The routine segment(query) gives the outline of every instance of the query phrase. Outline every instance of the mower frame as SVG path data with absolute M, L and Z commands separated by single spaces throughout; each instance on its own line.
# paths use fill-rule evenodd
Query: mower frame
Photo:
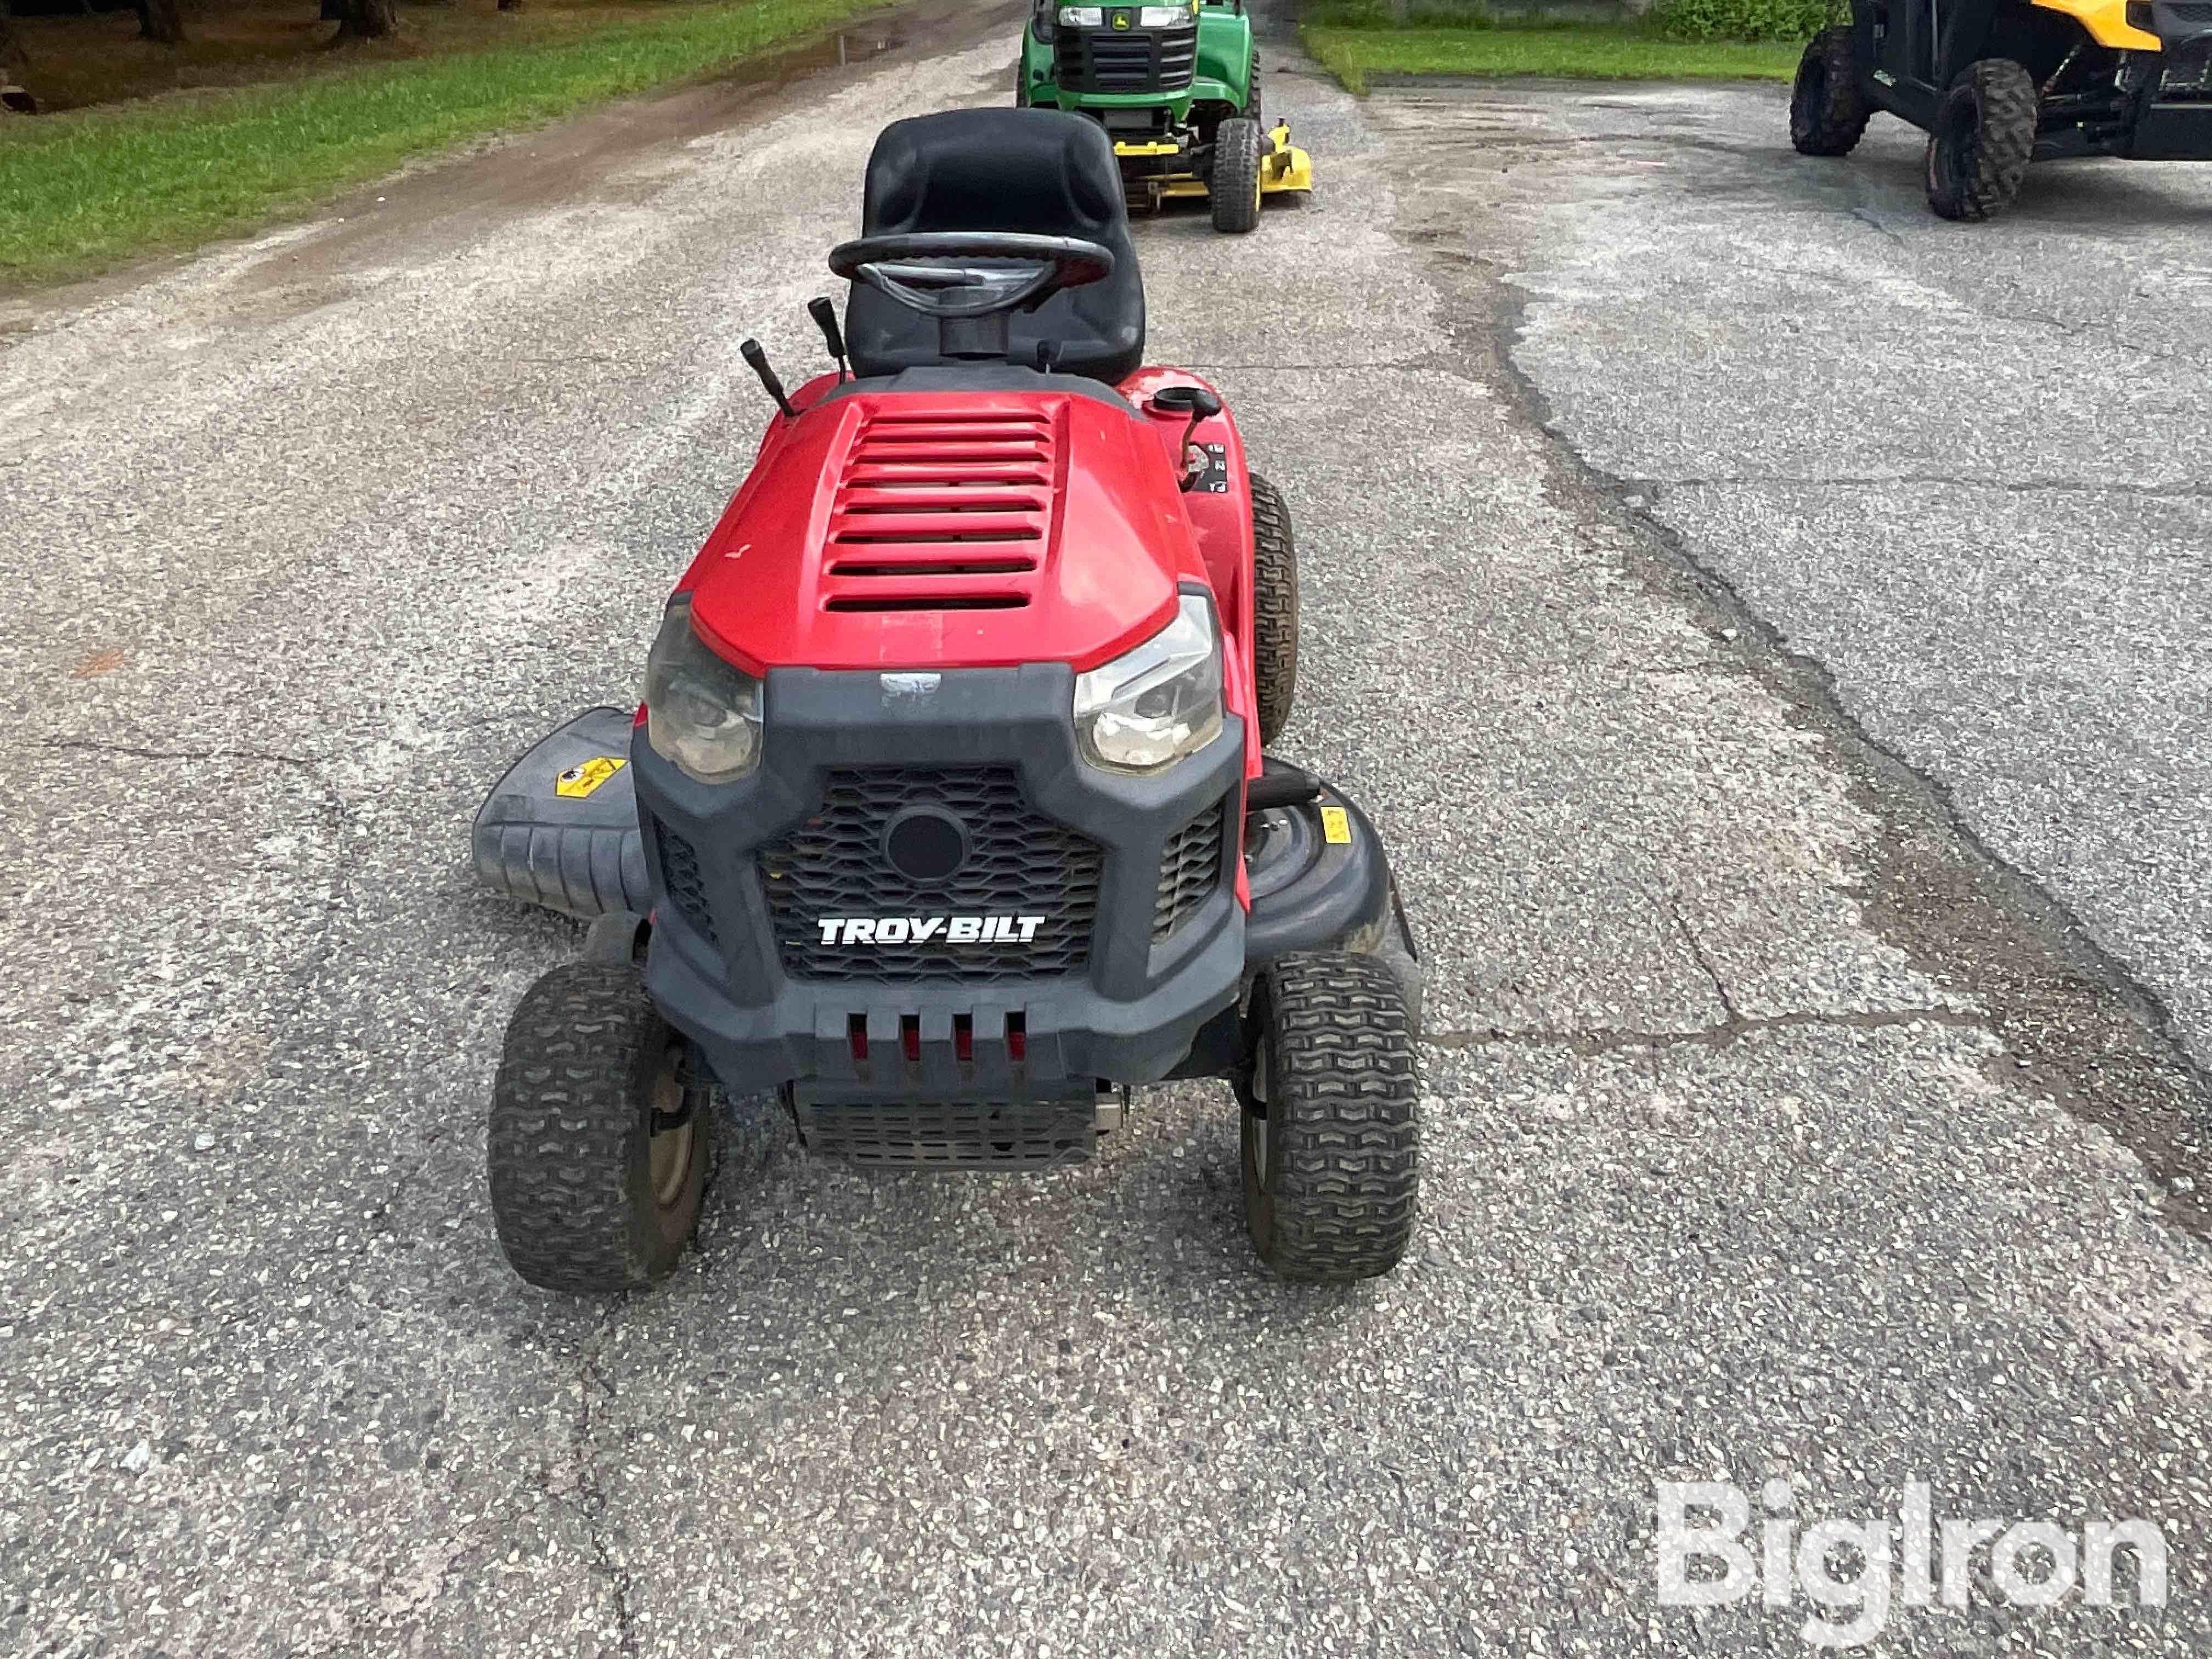
M 752 466 L 665 606 L 635 710 L 587 710 L 513 767 L 477 816 L 476 866 L 494 887 L 592 921 L 581 957 L 538 977 L 510 1020 L 486 1134 L 488 1183 L 501 1246 L 525 1279 L 568 1292 L 636 1289 L 673 1271 L 697 1223 L 720 1095 L 775 1095 L 810 1152 L 874 1169 L 1040 1170 L 1088 1158 L 1125 1122 L 1132 1087 L 1195 1077 L 1226 1079 L 1237 1103 L 1246 1223 L 1259 1256 L 1282 1277 L 1339 1284 L 1391 1271 L 1417 1223 L 1420 966 L 1376 827 L 1329 783 L 1262 751 L 1289 719 L 1296 669 L 1296 552 L 1287 504 L 1255 473 L 1221 394 L 1188 370 L 1142 364 L 1143 295 L 1110 143 L 1098 125 L 1072 113 L 968 109 L 893 123 L 871 155 L 862 237 L 831 252 L 830 271 L 853 284 L 842 325 L 826 295 L 810 307 L 834 367 L 788 392 L 755 340 L 739 347 L 775 410 Z M 1016 360 L 1014 313 L 1054 331 Z

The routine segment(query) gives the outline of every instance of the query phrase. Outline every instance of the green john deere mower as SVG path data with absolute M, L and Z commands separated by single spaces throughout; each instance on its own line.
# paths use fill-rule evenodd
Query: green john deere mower
M 1291 143 L 1287 125 L 1265 125 L 1251 24 L 1243 0 L 1175 0 L 1166 4 L 1084 5 L 1036 0 L 1017 72 L 1016 104 L 1076 112 L 1100 121 L 1112 139 L 1129 206 L 1134 211 L 1157 210 L 1168 199 L 1206 198 L 1216 230 L 1241 234 L 1256 228 L 1265 197 L 1302 204 L 1313 188 L 1310 158 Z

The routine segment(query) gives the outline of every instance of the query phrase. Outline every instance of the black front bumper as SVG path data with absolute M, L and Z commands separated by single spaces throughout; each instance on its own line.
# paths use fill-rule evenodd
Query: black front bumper
M 2197 0 L 2130 7 L 2130 22 L 2161 36 L 2164 49 L 2158 52 L 2119 52 L 2110 89 L 2045 99 L 2034 156 L 2037 161 L 2102 156 L 2148 160 L 2212 160 L 2212 32 L 2197 19 Z
M 1064 664 L 903 675 L 775 669 L 767 677 L 763 757 L 757 773 L 731 786 L 700 786 L 635 738 L 631 759 L 656 906 L 647 988 L 668 1019 L 695 1042 L 727 1087 L 744 1093 L 793 1085 L 843 1098 L 1043 1098 L 1091 1085 L 1153 1082 L 1175 1069 L 1208 1018 L 1237 1001 L 1245 968 L 1244 915 L 1233 894 L 1244 731 L 1236 718 L 1200 753 L 1152 778 L 1109 775 L 1079 758 L 1070 720 L 1074 675 Z M 1017 884 L 1024 870 L 1050 900 L 1041 975 L 1021 974 L 1018 951 L 994 951 L 972 967 L 955 952 L 842 945 L 843 960 L 825 956 L 814 898 L 859 891 L 870 870 L 867 839 L 830 817 L 880 806 L 867 781 L 895 778 L 902 800 L 959 811 L 1012 792 L 1048 833 L 993 856 Z M 933 915 L 929 892 L 896 885 L 875 903 L 839 902 L 848 915 Z M 1190 868 L 1191 831 L 1218 810 L 1212 884 Z M 798 866 L 842 834 L 844 865 L 821 880 Z M 1018 889 L 1006 895 L 1006 912 L 1027 908 Z M 1088 936 L 1070 947 L 1075 924 L 1088 914 Z M 1080 880 L 1038 861 L 1063 859 Z M 932 775 L 967 781 L 933 791 Z

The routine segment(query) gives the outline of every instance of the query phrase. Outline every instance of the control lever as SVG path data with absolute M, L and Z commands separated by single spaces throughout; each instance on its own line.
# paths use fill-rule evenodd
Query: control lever
M 1194 469 L 1190 463 L 1195 429 L 1201 422 L 1220 415 L 1224 406 L 1218 396 L 1205 387 L 1185 385 L 1166 386 L 1153 395 L 1151 404 L 1156 408 L 1175 413 L 1188 410 L 1190 418 L 1183 434 L 1180 452 L 1183 459 L 1182 491 L 1188 492 L 1202 475 L 1202 469 Z
M 841 384 L 850 376 L 847 348 L 841 331 L 834 304 L 828 297 L 818 296 L 809 302 L 808 310 L 823 335 L 827 349 L 836 362 Z
M 740 344 L 741 355 L 786 418 L 796 418 L 798 411 L 790 402 L 781 382 L 768 362 L 765 352 L 757 339 L 748 338 Z
M 1319 779 L 1301 769 L 1267 758 L 1268 769 L 1261 777 L 1247 781 L 1246 804 L 1248 812 L 1306 805 L 1318 798 L 1322 787 Z

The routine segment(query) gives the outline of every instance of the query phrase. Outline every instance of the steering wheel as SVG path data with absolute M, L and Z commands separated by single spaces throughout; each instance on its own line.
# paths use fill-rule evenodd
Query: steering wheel
M 1101 281 L 1115 270 L 1115 255 L 1104 246 L 1081 239 L 1005 232 L 941 232 L 880 235 L 842 243 L 830 253 L 829 267 L 837 276 L 871 286 L 907 308 L 939 321 L 958 321 L 1035 309 L 1058 292 Z

